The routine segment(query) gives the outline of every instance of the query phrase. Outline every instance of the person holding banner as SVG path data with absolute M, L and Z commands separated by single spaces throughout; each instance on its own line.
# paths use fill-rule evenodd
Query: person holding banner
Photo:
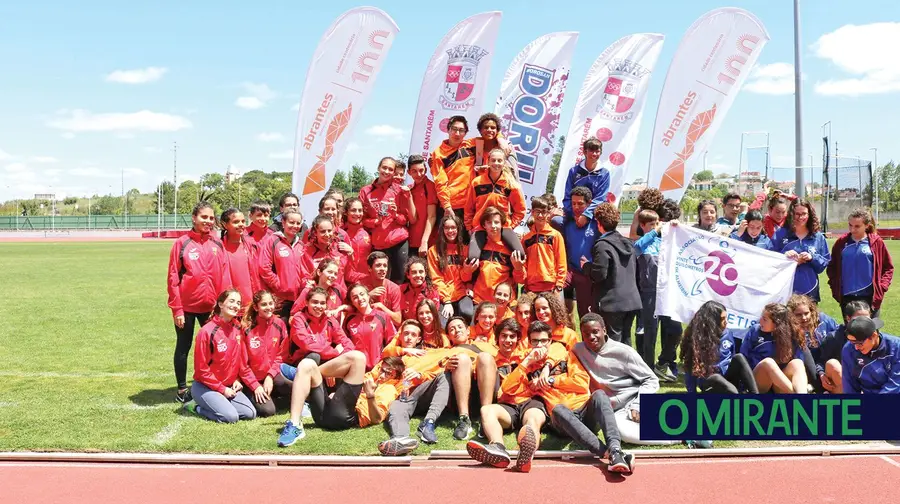
M 377 179 L 360 190 L 359 198 L 363 205 L 366 217 L 362 224 L 371 232 L 373 250 L 383 251 L 390 259 L 390 279 L 397 284 L 403 281 L 405 267 L 409 255 L 408 240 L 409 236 L 408 225 L 417 221 L 415 204 L 409 187 L 395 182 L 396 161 L 390 157 L 380 159 Z
M 832 249 L 832 260 L 827 267 L 827 273 L 833 297 L 843 308 L 848 303 L 855 300 L 865 300 L 872 308 L 874 317 L 878 317 L 881 304 L 893 278 L 893 266 L 892 259 L 882 239 L 876 232 L 874 218 L 868 209 L 857 209 L 849 215 L 849 232 L 838 239 Z
M 730 235 L 732 231 L 731 226 L 723 226 L 718 223 L 718 210 L 715 201 L 707 199 L 700 202 L 697 207 L 698 219 L 698 223 L 692 227 L 715 234 L 726 236 Z
M 561 230 L 567 220 L 575 219 L 579 226 L 585 226 L 589 220 L 588 216 L 593 215 L 598 205 L 608 200 L 608 193 L 610 186 L 610 172 L 601 166 L 599 162 L 602 155 L 603 145 L 601 141 L 595 137 L 589 137 L 583 144 L 584 159 L 568 171 L 563 201 L 564 217 L 554 219 L 554 227 Z M 575 216 L 572 208 L 571 197 L 573 189 L 579 186 L 583 186 L 591 189 L 592 199 L 588 206 L 580 217 Z
M 448 139 L 444 140 L 431 156 L 431 172 L 435 185 L 439 202 L 439 210 L 437 218 L 440 222 L 444 214 L 455 213 L 461 222 L 465 222 L 464 213 L 468 196 L 468 192 L 475 174 L 475 166 L 474 139 L 464 138 L 469 131 L 467 119 L 461 115 L 451 116 L 448 122 Z M 468 231 L 463 229 L 463 237 L 465 242 L 469 241 Z
M 795 331 L 790 321 L 790 314 L 786 306 L 778 303 L 771 303 L 765 307 L 758 325 L 753 325 L 742 341 L 740 352 L 744 355 L 752 369 L 760 393 L 766 393 L 774 389 L 775 393 L 786 394 L 792 393 L 807 394 L 808 379 L 803 360 L 804 351 L 807 347 L 805 335 Z
M 464 213 L 467 227 L 472 235 L 470 240 L 468 256 L 469 260 L 479 259 L 487 238 L 485 230 L 478 223 L 482 214 L 487 207 L 492 206 L 509 215 L 511 219 L 501 232 L 502 241 L 509 249 L 525 254 L 522 244 L 513 229 L 517 227 L 524 219 L 526 212 L 525 200 L 521 187 L 511 174 L 511 169 L 506 163 L 504 151 L 498 148 L 489 151 L 489 169 L 484 173 L 476 176 L 468 190 Z
M 763 217 L 760 211 L 756 210 L 750 210 L 743 219 L 735 232 L 731 233 L 730 238 L 742 241 L 742 242 L 767 250 L 772 250 L 772 242 L 764 231 Z
M 785 227 L 777 232 L 773 241 L 773 250 L 782 253 L 790 259 L 795 260 L 798 264 L 794 278 L 793 292 L 809 296 L 817 303 L 821 301 L 819 289 L 818 275 L 825 270 L 831 259 L 826 240 L 824 236 L 819 230 L 819 221 L 813 206 L 808 200 L 798 198 L 791 203 L 788 214 Z
M 759 391 L 752 370 L 745 356 L 736 352 L 735 339 L 732 331 L 727 328 L 727 309 L 718 301 L 706 301 L 696 313 L 685 330 L 681 344 L 681 352 L 685 374 L 685 385 L 689 393 L 695 393 L 698 389 L 704 393 L 736 394 L 742 391 L 757 395 Z
M 866 394 L 900 394 L 900 338 L 879 332 L 884 324 L 882 320 L 863 316 L 855 318 L 848 323 L 846 330 L 848 344 L 842 349 L 843 394 L 861 393 Z

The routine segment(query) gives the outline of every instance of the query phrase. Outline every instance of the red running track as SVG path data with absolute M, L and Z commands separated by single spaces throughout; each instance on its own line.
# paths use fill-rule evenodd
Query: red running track
M 34 463 L 0 463 L 0 503 L 44 503 L 99 504 L 116 503 L 141 504 L 234 503 L 269 504 L 318 503 L 402 504 L 416 502 L 424 504 L 491 502 L 520 504 L 552 502 L 638 504 L 652 501 L 668 504 L 741 504 L 745 502 L 803 504 L 830 502 L 845 504 L 900 504 L 900 456 L 856 456 L 657 460 L 639 460 L 634 474 L 624 477 L 607 472 L 596 465 L 550 461 L 536 461 L 530 475 L 486 467 L 467 461 L 417 461 L 410 467 L 270 467 Z

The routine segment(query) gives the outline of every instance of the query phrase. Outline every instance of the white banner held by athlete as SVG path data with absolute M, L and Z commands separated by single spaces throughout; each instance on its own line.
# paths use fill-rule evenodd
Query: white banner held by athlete
M 666 197 L 680 201 L 694 173 L 702 163 L 703 154 L 707 151 L 741 87 L 754 66 L 770 37 L 763 25 L 752 13 L 736 8 L 722 8 L 707 12 L 688 29 L 677 50 L 667 74 L 659 102 L 652 139 L 648 182 L 649 186 L 659 188 Z
M 399 29 L 392 19 L 383 11 L 370 7 L 360 7 L 348 11 L 341 15 L 324 34 L 313 56 L 307 74 L 299 112 L 293 169 L 293 192 L 300 196 L 300 210 L 306 221 L 318 214 L 318 202 L 329 187 L 378 75 Z
M 625 182 L 628 168 L 636 143 L 647 91 L 651 75 L 663 45 L 664 35 L 643 32 L 621 38 L 601 53 L 590 69 L 580 91 L 560 161 L 560 171 L 553 191 L 559 201 L 563 201 L 566 184 L 566 173 L 584 159 L 582 145 L 589 136 L 594 136 L 603 142 L 603 153 L 599 165 L 610 171 L 610 186 L 608 199 L 617 204 Z
M 758 322 L 764 307 L 770 303 L 786 303 L 791 296 L 797 263 L 780 254 L 684 225 L 665 224 L 658 265 L 656 315 L 664 315 L 682 323 L 689 323 L 696 312 L 705 302 L 712 300 L 722 303 L 728 311 L 728 326 L 737 329 L 748 329 L 751 323 Z
M 448 135 L 447 123 L 451 116 L 460 115 L 466 117 L 470 130 L 474 129 L 478 118 L 487 108 L 485 96 L 497 36 L 502 15 L 500 12 L 488 12 L 469 17 L 458 24 L 446 34 L 439 44 L 428 65 L 423 80 L 412 130 L 409 154 L 418 153 L 428 159 L 432 152 Z
M 515 149 L 518 165 L 512 168 L 517 171 L 526 201 L 545 193 L 551 160 L 556 150 L 556 133 L 575 47 L 578 37 L 578 32 L 560 32 L 545 35 L 531 42 L 516 56 L 505 74 L 494 112 L 501 118 L 500 130 Z

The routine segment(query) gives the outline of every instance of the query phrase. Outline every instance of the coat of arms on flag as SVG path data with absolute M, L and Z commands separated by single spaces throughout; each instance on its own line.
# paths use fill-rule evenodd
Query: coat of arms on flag
M 624 114 L 633 106 L 638 92 L 640 80 L 650 72 L 640 65 L 629 60 L 613 60 L 609 65 L 610 74 L 606 83 L 602 100 L 602 109 L 609 114 Z M 631 117 L 624 117 L 625 121 Z
M 470 99 L 475 87 L 477 76 L 477 70 L 479 62 L 489 52 L 477 46 L 460 45 L 447 51 L 449 59 L 444 84 L 443 95 L 440 100 L 441 105 L 446 109 L 461 111 L 467 110 L 473 105 L 474 100 Z

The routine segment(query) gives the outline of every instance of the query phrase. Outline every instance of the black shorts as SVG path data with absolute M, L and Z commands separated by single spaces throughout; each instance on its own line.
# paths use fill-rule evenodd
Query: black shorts
M 548 420 L 550 417 L 543 402 L 539 399 L 531 398 L 526 401 L 517 405 L 513 405 L 502 403 L 498 404 L 509 414 L 511 421 L 511 426 L 513 430 L 518 430 L 522 425 L 522 420 L 526 412 L 532 409 L 539 409 L 545 416 Z
M 359 426 L 359 421 L 356 409 L 356 404 L 363 388 L 362 384 L 349 384 L 342 382 L 337 385 L 333 396 L 329 397 L 326 393 L 324 382 L 318 386 L 311 389 L 307 400 L 314 423 L 321 428 L 329 430 L 343 430 Z

